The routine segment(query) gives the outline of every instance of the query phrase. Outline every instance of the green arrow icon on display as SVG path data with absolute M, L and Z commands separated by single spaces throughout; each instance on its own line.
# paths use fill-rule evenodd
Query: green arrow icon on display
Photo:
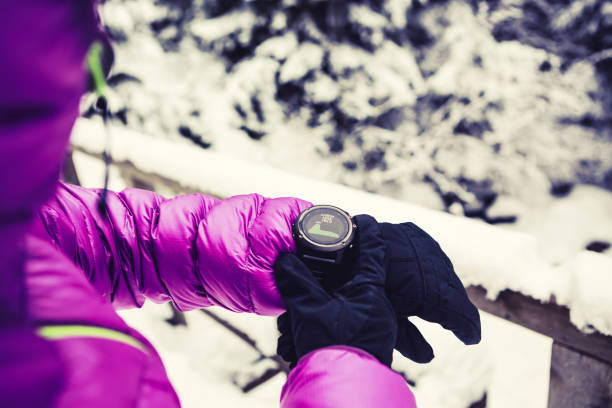
M 339 234 L 335 233 L 331 231 L 322 230 L 320 226 L 320 224 L 316 223 L 318 224 L 313 225 L 308 231 L 309 234 L 335 238 L 340 238 Z

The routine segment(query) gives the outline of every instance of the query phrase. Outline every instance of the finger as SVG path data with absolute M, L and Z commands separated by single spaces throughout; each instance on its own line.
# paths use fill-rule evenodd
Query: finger
M 282 314 L 277 318 L 277 328 L 280 334 L 292 334 L 291 321 L 290 315 L 289 312 L 286 312 Z
M 437 244 L 438 256 L 430 262 L 429 269 L 424 275 L 427 287 L 430 288 L 430 301 L 435 303 L 435 308 L 430 302 L 419 315 L 426 320 L 440 324 L 444 328 L 453 332 L 455 336 L 465 344 L 477 344 L 481 338 L 481 329 L 479 311 L 471 302 L 462 283 L 455 272 L 451 262 Z
M 278 317 L 277 324 L 278 329 L 281 334 L 277 342 L 277 354 L 283 358 L 287 363 L 296 363 L 298 359 L 295 349 L 293 334 L 291 328 L 291 319 L 289 313 L 287 312 Z
M 449 287 L 445 303 L 444 311 L 439 322 L 444 328 L 451 331 L 466 345 L 476 344 L 480 342 L 481 338 L 481 327 L 478 309 L 471 303 L 463 286 Z
M 282 298 L 287 309 L 300 309 L 311 306 L 318 306 L 327 302 L 330 298 L 319 282 L 305 264 L 293 254 L 289 253 L 281 253 L 274 264 L 274 277 Z
M 417 315 L 428 321 L 438 323 L 444 328 L 453 332 L 457 338 L 466 344 L 474 344 L 479 342 L 481 337 L 480 320 L 478 311 L 469 299 L 463 285 L 454 270 L 452 263 L 440 246 L 431 236 L 417 226 L 411 223 L 402 224 L 402 227 L 408 235 L 418 257 L 422 270 L 422 275 L 427 294 L 424 298 L 422 310 Z
M 399 319 L 398 326 L 398 331 L 396 344 L 395 348 L 404 356 L 418 363 L 428 363 L 435 357 L 431 346 L 425 339 L 416 326 L 410 322 L 407 318 Z
M 358 256 L 357 273 L 351 284 L 367 283 L 366 284 L 384 287 L 386 274 L 385 266 L 384 262 L 385 258 L 386 247 L 377 221 L 372 217 L 368 215 L 358 215 L 353 218 L 357 225 L 357 231 L 355 239 L 355 250 L 358 251 Z
M 449 293 L 447 300 L 446 308 L 448 311 L 447 316 L 447 327 L 443 326 L 454 333 L 463 343 L 467 345 L 480 343 L 481 337 L 481 327 L 479 311 L 470 300 L 464 287 L 460 280 L 453 270 L 452 266 L 448 269 Z

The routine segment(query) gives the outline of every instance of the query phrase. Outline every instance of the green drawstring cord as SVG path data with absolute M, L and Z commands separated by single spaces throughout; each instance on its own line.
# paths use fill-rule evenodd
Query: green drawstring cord
M 114 341 L 128 345 L 147 353 L 147 346 L 133 337 L 121 332 L 103 327 L 80 325 L 58 325 L 56 326 L 46 326 L 40 327 L 37 331 L 40 336 L 49 340 L 59 340 L 75 338 L 95 338 Z
M 98 202 L 98 209 L 104 215 L 107 209 L 106 198 L 108 188 L 109 174 L 111 159 L 109 151 L 110 143 L 110 135 L 107 124 L 107 119 L 109 115 L 109 111 L 106 96 L 107 85 L 101 61 L 102 49 L 102 45 L 98 42 L 94 42 L 90 48 L 86 58 L 87 67 L 94 83 L 94 90 L 98 97 L 96 104 L 96 108 L 101 110 L 106 136 L 106 144 L 103 156 L 105 164 L 105 175 L 104 188 Z M 40 327 L 37 331 L 40 336 L 49 340 L 60 340 L 74 338 L 94 338 L 114 341 L 131 346 L 147 354 L 147 346 L 138 340 L 124 333 L 114 330 L 102 327 L 81 325 L 58 325 L 56 326 L 46 326 Z
M 104 186 L 98 202 L 98 210 L 104 215 L 107 209 L 106 199 L 107 195 L 110 169 L 110 165 L 112 160 L 110 154 L 110 134 L 107 123 L 109 112 L 108 103 L 106 97 L 106 90 L 108 86 L 106 82 L 101 60 L 102 50 L 102 45 L 98 42 L 94 42 L 89 51 L 87 57 L 87 65 L 94 82 L 94 88 L 99 97 L 96 103 L 96 107 L 101 110 L 103 122 L 105 130 L 106 145 L 103 153 L 103 157 L 105 164 L 105 171 Z
M 94 42 L 90 48 L 87 57 L 87 64 L 89 71 L 92 76 L 94 83 L 95 92 L 101 97 L 105 97 L 105 93 L 107 86 L 105 79 L 104 71 L 102 67 L 101 57 L 102 51 L 102 46 L 100 42 Z

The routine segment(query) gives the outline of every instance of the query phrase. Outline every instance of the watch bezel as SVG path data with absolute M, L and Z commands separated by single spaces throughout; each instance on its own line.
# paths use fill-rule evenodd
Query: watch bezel
M 349 214 L 345 211 L 335 206 L 326 204 L 313 206 L 300 213 L 294 225 L 294 238 L 298 244 L 298 242 L 311 250 L 328 253 L 341 251 L 350 245 L 354 237 L 356 229 L 356 226 Z M 304 231 L 303 226 L 303 222 L 310 212 L 320 209 L 329 209 L 337 211 L 344 216 L 348 223 L 348 231 L 344 238 L 339 242 L 332 244 L 326 244 L 318 243 L 310 239 Z

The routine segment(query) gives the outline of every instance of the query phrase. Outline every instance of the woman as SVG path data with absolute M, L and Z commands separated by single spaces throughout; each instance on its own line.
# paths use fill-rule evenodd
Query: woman
M 119 318 L 113 308 L 138 307 L 147 299 L 158 302 L 171 301 L 182 311 L 216 304 L 234 311 L 277 316 L 285 309 L 274 279 L 273 266 L 279 253 L 295 251 L 290 227 L 296 218 L 310 203 L 294 198 L 268 199 L 255 194 L 221 200 L 198 194 L 167 200 L 155 193 L 132 189 L 106 195 L 107 211 L 98 211 L 99 192 L 58 182 L 59 171 L 86 81 L 84 58 L 92 43 L 101 35 L 92 3 L 84 0 L 1 0 L 0 37 L 0 167 L 0 331 L 0 398 L 7 407 L 171 407 L 180 405 L 157 353 L 148 341 Z M 349 406 L 372 406 L 378 400 L 381 406 L 414 406 L 414 398 L 401 377 L 364 350 L 334 346 L 333 342 L 301 359 L 288 380 L 283 398 L 284 406 L 338 406 L 338 400 Z

